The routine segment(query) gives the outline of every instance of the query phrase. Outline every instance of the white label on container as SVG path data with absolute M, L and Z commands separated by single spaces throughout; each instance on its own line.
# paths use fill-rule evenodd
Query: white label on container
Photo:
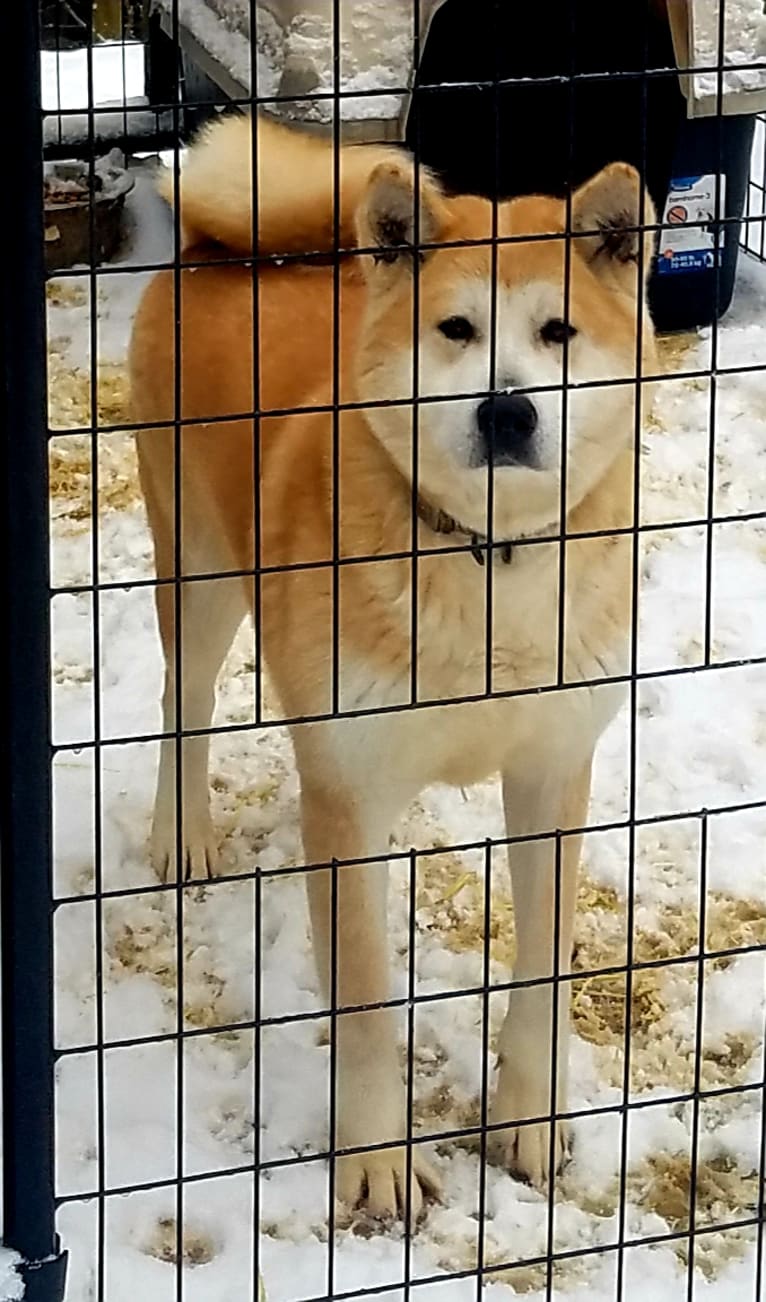
M 720 263 L 726 227 L 720 225 L 716 233 L 716 215 L 724 216 L 726 175 L 709 175 L 673 179 L 666 202 L 658 254 L 657 274 L 666 274 L 713 269 Z

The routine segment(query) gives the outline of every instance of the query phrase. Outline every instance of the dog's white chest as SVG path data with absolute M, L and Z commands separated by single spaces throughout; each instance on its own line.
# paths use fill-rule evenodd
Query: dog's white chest
M 536 752 L 547 765 L 559 757 L 564 766 L 585 759 L 619 705 L 623 687 L 608 681 L 625 673 L 625 637 L 600 600 L 597 582 L 580 592 L 573 589 L 562 602 L 557 547 L 545 545 L 506 568 L 497 562 L 488 573 L 466 556 L 455 580 L 438 583 L 438 571 L 420 573 L 421 595 L 413 638 L 416 656 L 390 675 L 345 657 L 341 669 L 343 710 L 382 711 L 340 725 L 334 750 L 336 761 L 364 768 L 372 756 L 376 772 L 388 771 L 394 781 L 413 791 L 435 780 L 467 785 L 516 762 L 533 762 Z

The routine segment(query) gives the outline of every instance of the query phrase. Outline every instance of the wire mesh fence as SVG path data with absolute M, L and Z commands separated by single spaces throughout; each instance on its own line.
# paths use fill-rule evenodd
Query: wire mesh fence
M 7 769 L 3 810 L 4 1239 L 3 1294 L 47 1301 L 69 1299 L 333 1300 L 433 1293 L 461 1302 L 490 1288 L 541 1299 L 763 1299 L 766 648 L 763 63 L 761 3 L 627 4 L 618 34 L 604 5 L 397 4 L 163 0 L 150 6 L 50 6 L 2 15 L 12 173 L 19 180 L 3 288 Z

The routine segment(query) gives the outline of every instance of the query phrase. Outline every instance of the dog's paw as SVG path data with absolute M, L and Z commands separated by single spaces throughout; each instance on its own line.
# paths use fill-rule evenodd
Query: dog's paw
M 488 1150 L 492 1159 L 516 1177 L 539 1189 L 547 1186 L 552 1170 L 555 1175 L 562 1169 L 568 1157 L 571 1143 L 569 1122 L 549 1120 L 551 1112 L 551 1083 L 546 1045 L 528 1045 L 525 1052 L 515 1051 L 501 1057 L 496 1091 L 491 1104 L 489 1119 L 493 1125 L 504 1127 L 490 1132 Z M 566 1111 L 566 1074 L 559 1081 L 557 1111 Z M 565 1062 L 565 1050 L 562 1044 L 561 1057 Z
M 341 1222 L 348 1225 L 367 1221 L 386 1223 L 407 1218 L 408 1186 L 407 1168 L 408 1158 L 406 1147 L 345 1156 L 337 1159 L 336 1191 Z M 441 1188 L 439 1178 L 417 1146 L 410 1149 L 412 1168 L 409 1184 L 409 1225 L 412 1230 L 423 1216 L 426 1201 L 439 1199 Z
M 181 833 L 180 855 L 182 871 L 178 871 L 179 840 L 175 820 L 156 820 L 152 830 L 150 849 L 152 863 L 161 881 L 170 882 L 178 880 L 206 880 L 216 875 L 219 862 L 218 840 L 209 815 L 186 818 Z
M 492 1133 L 488 1146 L 488 1153 L 494 1162 L 505 1169 L 514 1177 L 542 1191 L 549 1185 L 552 1158 L 554 1175 L 560 1173 L 569 1158 L 571 1150 L 571 1131 L 568 1122 L 555 1122 L 555 1137 L 551 1146 L 551 1123 L 547 1122 L 514 1125 Z

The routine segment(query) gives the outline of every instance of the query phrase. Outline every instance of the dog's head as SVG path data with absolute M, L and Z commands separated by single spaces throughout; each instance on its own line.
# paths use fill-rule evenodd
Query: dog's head
M 573 194 L 569 207 L 559 200 L 531 196 L 498 205 L 494 219 L 491 204 L 475 197 L 447 198 L 428 174 L 420 174 L 417 205 L 412 168 L 406 162 L 381 164 L 372 175 L 358 218 L 359 246 L 377 251 L 368 258 L 368 302 L 357 358 L 357 390 L 373 430 L 406 478 L 417 477 L 419 492 L 470 530 L 489 534 L 488 503 L 493 502 L 491 530 L 495 538 L 521 536 L 556 524 L 560 515 L 562 469 L 565 462 L 567 510 L 588 494 L 635 433 L 638 361 L 652 337 L 643 299 L 653 240 L 636 232 L 656 219 L 634 168 L 614 163 Z

